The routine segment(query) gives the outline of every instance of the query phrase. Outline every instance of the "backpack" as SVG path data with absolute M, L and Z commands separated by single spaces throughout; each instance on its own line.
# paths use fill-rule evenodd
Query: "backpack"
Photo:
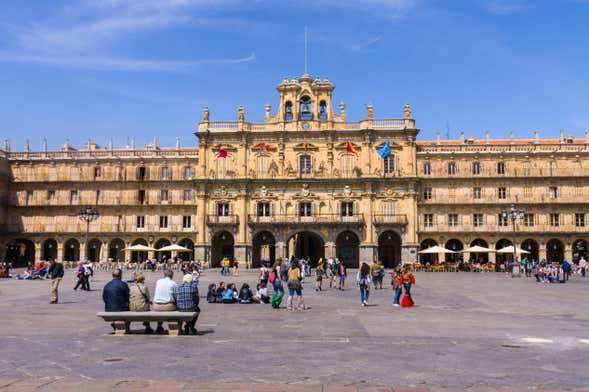
M 276 279 L 276 274 L 274 270 L 270 275 L 269 278 L 270 283 L 274 283 Z

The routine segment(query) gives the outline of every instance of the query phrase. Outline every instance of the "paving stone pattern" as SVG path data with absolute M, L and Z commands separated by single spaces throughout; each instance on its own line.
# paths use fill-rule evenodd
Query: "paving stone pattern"
M 351 390 L 368 387 L 408 386 L 414 392 L 439 388 L 503 388 L 580 389 L 589 387 L 589 310 L 586 304 L 589 293 L 589 280 L 576 277 L 568 284 L 539 284 L 528 278 L 514 279 L 493 273 L 418 273 L 413 293 L 417 306 L 409 309 L 392 308 L 392 290 L 371 290 L 370 307 L 360 307 L 359 293 L 350 279 L 347 291 L 329 290 L 316 293 L 311 280 L 304 284 L 305 301 L 311 310 L 289 313 L 285 309 L 273 310 L 269 305 L 209 304 L 202 298 L 198 336 L 144 336 L 140 324 L 132 325 L 133 335 L 115 338 L 110 326 L 95 315 L 102 310 L 101 288 L 110 279 L 108 272 L 99 272 L 93 279 L 91 292 L 73 291 L 74 275 L 69 270 L 60 289 L 60 305 L 49 305 L 49 281 L 0 280 L 0 386 L 0 390 L 83 390 L 142 390 L 213 390 L 223 383 L 222 390 L 286 390 Z M 201 297 L 206 294 L 206 286 L 210 281 L 248 282 L 255 287 L 257 273 L 242 271 L 239 277 L 221 277 L 217 271 L 206 271 L 200 282 Z M 162 274 L 147 272 L 148 284 L 152 293 L 155 281 Z

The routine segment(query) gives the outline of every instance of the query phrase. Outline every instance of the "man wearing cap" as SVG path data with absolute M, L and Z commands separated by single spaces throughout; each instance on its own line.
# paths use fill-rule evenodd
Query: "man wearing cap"
M 193 278 L 192 274 L 187 274 L 183 276 L 183 284 L 172 289 L 172 298 L 175 303 L 177 311 L 184 312 L 196 312 L 196 316 L 185 324 L 184 329 L 184 334 L 186 335 L 190 334 L 196 335 L 197 331 L 195 326 L 200 310 L 198 306 L 199 304 L 199 294 L 197 285 L 193 284 Z

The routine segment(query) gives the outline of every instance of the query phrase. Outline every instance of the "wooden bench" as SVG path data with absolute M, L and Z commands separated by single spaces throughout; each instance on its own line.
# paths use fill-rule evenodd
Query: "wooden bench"
M 126 311 L 124 312 L 101 312 L 97 313 L 97 317 L 101 317 L 104 321 L 113 323 L 115 330 L 115 335 L 121 336 L 126 334 L 127 324 L 133 322 L 168 322 L 169 336 L 179 336 L 181 330 L 182 322 L 186 322 L 191 320 L 198 314 L 195 312 L 165 311 L 159 312 L 152 311 L 148 312 L 134 312 Z

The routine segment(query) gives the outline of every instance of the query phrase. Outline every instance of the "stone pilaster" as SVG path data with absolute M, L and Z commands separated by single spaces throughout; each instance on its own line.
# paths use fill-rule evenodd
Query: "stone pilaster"
M 373 263 L 376 259 L 376 255 L 377 255 L 376 249 L 377 249 L 375 245 L 365 245 L 361 244 L 359 248 L 359 265 L 363 262 L 369 263 L 369 264 Z

